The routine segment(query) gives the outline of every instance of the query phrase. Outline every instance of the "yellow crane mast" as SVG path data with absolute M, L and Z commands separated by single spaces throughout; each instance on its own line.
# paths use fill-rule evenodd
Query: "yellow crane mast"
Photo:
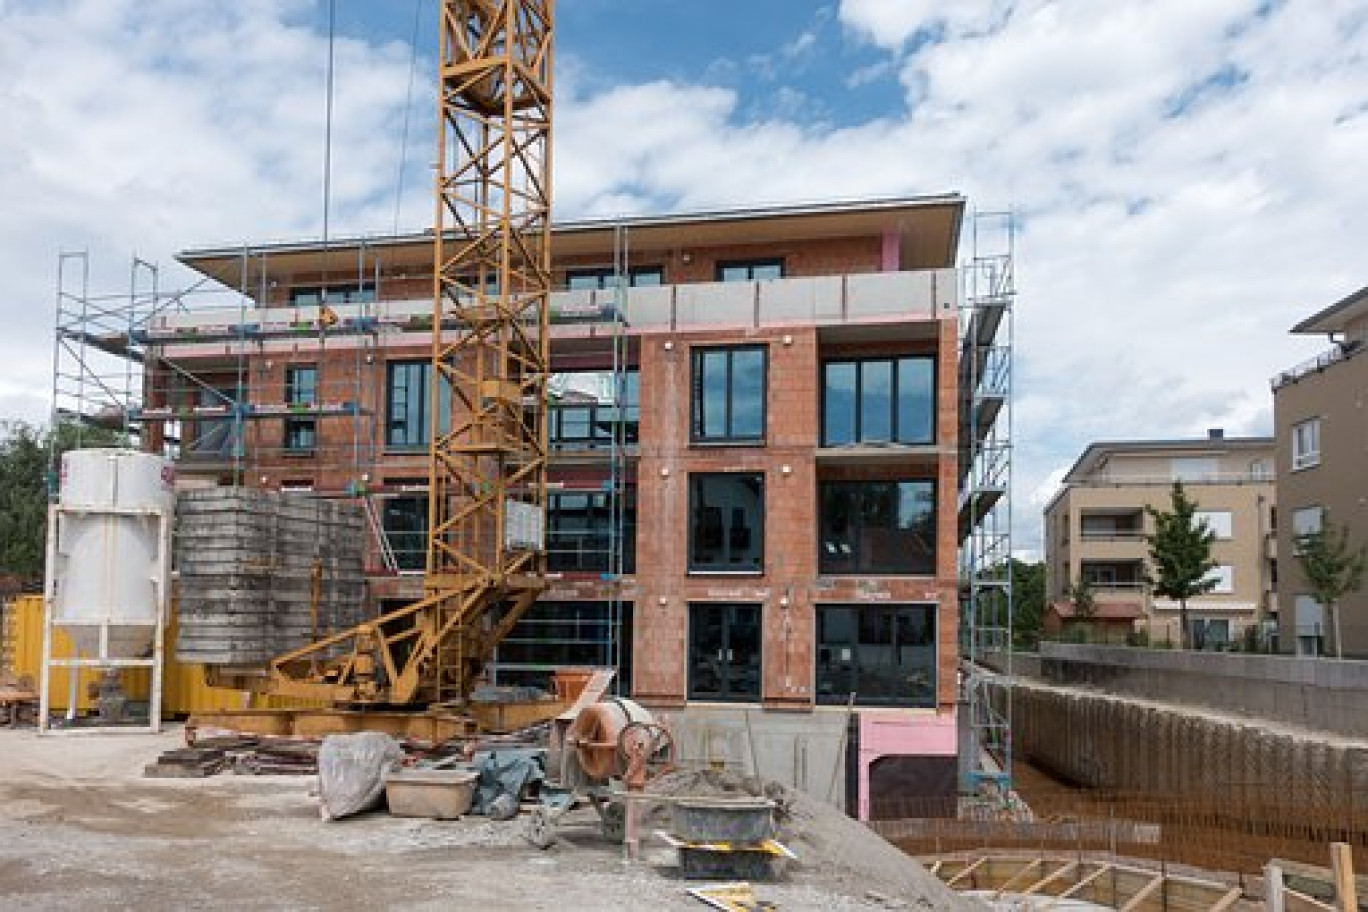
M 348 705 L 407 705 L 437 703 L 465 697 L 496 646 L 545 587 L 544 525 L 547 460 L 546 389 L 549 361 L 552 50 L 553 0 L 443 0 L 441 12 L 439 135 L 434 236 L 431 401 L 437 406 L 430 449 L 429 528 L 424 598 L 415 603 L 275 659 L 267 682 L 269 692 Z

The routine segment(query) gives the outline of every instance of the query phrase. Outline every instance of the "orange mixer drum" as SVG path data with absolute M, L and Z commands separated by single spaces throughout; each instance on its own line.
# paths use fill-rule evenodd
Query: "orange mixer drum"
M 654 722 L 650 712 L 635 702 L 625 699 L 607 699 L 583 708 L 571 726 L 566 737 L 567 746 L 572 747 L 583 771 L 591 780 L 605 780 L 619 776 L 623 773 L 618 751 L 619 737 L 624 728 L 631 722 Z

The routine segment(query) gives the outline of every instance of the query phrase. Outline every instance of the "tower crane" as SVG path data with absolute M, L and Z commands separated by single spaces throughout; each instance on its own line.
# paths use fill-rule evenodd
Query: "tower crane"
M 554 0 L 441 0 L 438 158 L 435 188 L 434 261 L 430 403 L 450 403 L 450 412 L 433 418 L 429 457 L 429 507 L 424 596 L 412 604 L 275 658 L 252 689 L 346 706 L 403 706 L 441 703 L 466 697 L 495 649 L 545 587 L 544 525 L 547 460 L 546 387 L 549 359 L 552 55 Z

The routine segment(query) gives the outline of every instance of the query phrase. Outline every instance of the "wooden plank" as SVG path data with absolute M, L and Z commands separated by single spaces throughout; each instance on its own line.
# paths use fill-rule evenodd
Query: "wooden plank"
M 1341 910 L 1345 912 L 1357 912 L 1358 908 L 1357 890 L 1354 875 L 1354 866 L 1351 850 L 1348 844 L 1336 842 L 1331 844 L 1331 854 L 1336 896 Z
M 1243 891 L 1238 887 L 1233 887 L 1210 908 L 1209 912 L 1222 912 L 1233 907 L 1243 896 Z
M 1076 883 L 1064 892 L 1054 897 L 1050 903 L 1046 904 L 1043 908 L 1048 909 L 1054 908 L 1060 901 L 1069 898 L 1107 873 L 1111 871 L 1113 866 L 1109 864 L 1103 864 L 1094 872 Z
M 1160 874 L 1155 875 L 1120 908 L 1119 912 L 1133 912 L 1147 899 L 1164 885 L 1166 878 Z
M 1265 868 L 1265 875 L 1267 912 L 1285 912 L 1285 889 L 1282 866 L 1271 861 Z
M 1008 878 L 996 892 L 994 900 L 1000 900 L 1019 879 L 1024 875 L 1034 871 L 1042 865 L 1044 860 L 1039 858 L 1027 862 L 1020 867 L 1012 876 Z
M 955 884 L 967 875 L 971 874 L 987 861 L 987 857 L 980 857 L 956 874 L 953 878 L 946 882 L 947 886 L 953 888 Z
M 1026 890 L 1022 891 L 1020 895 L 1025 896 L 1033 895 L 1049 884 L 1061 878 L 1070 874 L 1079 867 L 1079 862 L 1066 862 L 1058 869 L 1049 875 L 1029 886 Z

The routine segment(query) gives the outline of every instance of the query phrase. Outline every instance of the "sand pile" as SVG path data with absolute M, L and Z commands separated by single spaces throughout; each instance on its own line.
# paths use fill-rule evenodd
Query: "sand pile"
M 694 796 L 719 797 L 747 795 L 767 797 L 776 803 L 775 817 L 780 841 L 795 852 L 799 860 L 786 871 L 790 881 L 883 901 L 888 908 L 951 910 L 982 910 L 981 905 L 950 890 L 914 860 L 862 824 L 836 808 L 776 783 L 711 769 L 673 772 L 652 783 L 646 791 L 668 797 Z M 652 811 L 651 828 L 668 826 L 669 806 L 661 806 Z

